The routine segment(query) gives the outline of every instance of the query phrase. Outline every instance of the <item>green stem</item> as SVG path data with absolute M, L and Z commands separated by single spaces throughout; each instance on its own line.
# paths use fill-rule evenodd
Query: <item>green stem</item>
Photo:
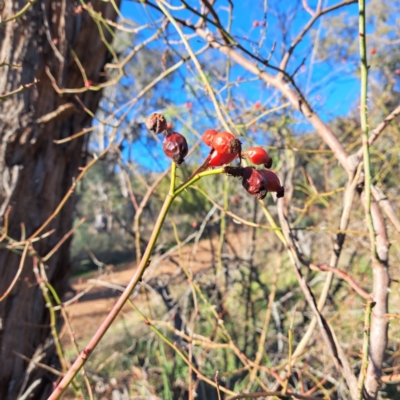
M 223 205 L 224 209 L 223 211 L 221 210 L 220 233 L 218 248 L 218 252 L 217 257 L 218 257 L 217 264 L 217 276 L 219 276 L 220 272 L 221 272 L 223 267 L 222 260 L 222 255 L 223 245 L 225 240 L 226 224 L 226 211 L 228 208 L 228 176 L 225 175 L 223 190 L 223 198 L 224 200 Z
M 0 25 L 2 25 L 9 22 L 14 20 L 22 16 L 35 4 L 37 0 L 28 0 L 27 4 L 19 11 L 11 17 L 5 20 L 0 20 Z
M 77 355 L 79 355 L 79 349 L 75 338 L 73 334 L 71 334 L 73 330 L 72 328 L 65 309 L 63 304 L 58 294 L 54 288 L 47 279 L 47 276 L 44 282 L 46 286 L 50 291 L 57 305 L 61 311 L 64 321 L 69 331 L 71 337 L 71 341 Z M 93 400 L 93 395 L 91 386 L 84 367 L 82 367 L 82 372 L 83 378 L 85 382 L 88 393 L 89 399 Z M 79 386 L 78 385 L 78 389 L 81 390 Z
M 223 167 L 215 169 L 205 171 L 196 175 L 188 181 L 178 187 L 175 192 L 174 198 L 176 197 L 183 191 L 203 177 L 220 174 L 224 172 L 224 168 Z
M 176 175 L 176 167 L 177 167 L 175 162 L 172 162 L 171 171 L 171 180 L 170 185 L 169 196 L 171 196 L 173 197 L 175 193 Z
M 130 295 L 141 280 L 144 272 L 149 264 L 151 255 L 159 235 L 167 214 L 175 198 L 184 190 L 202 177 L 224 173 L 224 168 L 220 168 L 200 173 L 179 187 L 175 191 L 176 175 L 176 164 L 172 162 L 171 175 L 171 183 L 169 192 L 166 197 L 156 222 L 145 251 L 140 263 L 137 268 L 133 277 L 102 324 L 87 345 L 80 354 L 59 384 L 47 400 L 55 400 L 60 398 L 63 393 L 87 360 L 125 304 L 129 299 Z
M 359 27 L 360 49 L 360 63 L 361 81 L 360 104 L 360 116 L 362 135 L 363 147 L 364 169 L 365 179 L 364 177 L 365 205 L 367 222 L 370 234 L 371 248 L 373 256 L 376 257 L 376 249 L 371 211 L 371 175 L 370 156 L 368 138 L 369 140 L 369 129 L 368 122 L 367 101 L 368 77 L 368 70 L 366 44 L 365 4 L 365 0 L 359 0 Z

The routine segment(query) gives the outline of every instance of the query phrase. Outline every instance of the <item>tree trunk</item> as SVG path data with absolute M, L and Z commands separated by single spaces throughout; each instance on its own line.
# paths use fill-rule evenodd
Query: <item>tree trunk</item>
M 54 144 L 54 140 L 68 137 L 90 125 L 91 119 L 76 100 L 75 94 L 57 94 L 46 71 L 48 69 L 60 88 L 84 88 L 82 75 L 71 53 L 72 48 L 86 72 L 87 77 L 94 85 L 104 80 L 103 68 L 108 54 L 97 27 L 88 12 L 79 8 L 79 2 L 64 0 L 38 0 L 18 19 L 0 25 L 0 63 L 19 64 L 19 68 L 0 66 L 0 95 L 13 91 L 38 79 L 37 84 L 7 98 L 0 103 L 0 215 L 4 224 L 4 216 L 9 205 L 11 209 L 8 220 L 8 236 L 17 240 L 21 240 L 21 223 L 26 227 L 26 237 L 34 233 L 53 212 L 72 184 L 85 160 L 83 152 L 88 137 L 83 136 L 61 145 Z M 59 368 L 59 363 L 55 354 L 49 323 L 49 313 L 32 271 L 32 259 L 27 257 L 21 276 L 9 295 L 0 304 L 0 399 L 14 400 L 30 390 L 34 399 L 47 398 L 56 376 L 40 368 L 27 367 L 35 352 L 43 354 L 39 362 Z M 40 256 L 46 255 L 72 227 L 73 220 L 74 200 L 72 196 L 44 232 L 55 230 L 51 235 L 32 244 Z M 64 292 L 70 268 L 68 240 L 47 262 L 46 276 L 61 296 Z M 3 247 L 0 251 L 0 297 L 6 291 L 16 274 L 22 256 Z M 27 0 L 2 0 L 0 4 L 0 11 L 3 22 L 27 5 Z M 92 0 L 93 9 L 100 12 L 104 19 L 116 20 L 116 14 L 111 2 Z M 100 91 L 86 91 L 78 95 L 83 104 L 94 113 L 100 98 Z M 103 31 L 107 40 L 111 40 L 111 36 L 103 25 Z

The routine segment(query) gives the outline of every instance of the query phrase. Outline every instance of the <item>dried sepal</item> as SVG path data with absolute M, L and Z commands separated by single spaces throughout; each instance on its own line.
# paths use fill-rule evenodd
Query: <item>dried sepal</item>
M 163 114 L 158 113 L 154 113 L 147 118 L 145 123 L 148 130 L 153 133 L 156 134 L 162 133 L 167 131 L 168 127 L 168 126 L 167 122 Z

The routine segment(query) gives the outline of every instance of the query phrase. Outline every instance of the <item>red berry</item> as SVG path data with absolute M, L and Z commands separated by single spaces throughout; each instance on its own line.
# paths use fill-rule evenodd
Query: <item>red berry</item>
M 266 168 L 271 168 L 272 164 L 272 160 L 264 149 L 260 147 L 252 147 L 245 152 L 243 153 L 249 160 L 251 162 L 254 164 L 259 165 L 263 164 Z
M 162 147 L 165 154 L 170 158 L 177 164 L 181 164 L 184 160 L 184 158 L 188 153 L 188 146 L 185 137 L 179 133 L 174 132 L 166 135 L 164 139 Z
M 261 101 L 257 101 L 254 103 L 254 107 L 257 109 L 261 108 Z
M 400 69 L 396 69 L 395 72 L 396 75 L 400 75 Z
M 168 122 L 166 126 L 167 130 L 172 130 L 173 128 L 173 124 L 170 122 Z
M 372 48 L 370 52 L 371 55 L 373 55 L 377 53 L 377 49 L 373 48 Z
M 249 193 L 254 196 L 258 199 L 262 199 L 266 196 L 267 192 L 267 182 L 263 175 L 258 171 L 252 167 L 245 167 L 243 170 L 242 185 L 246 190 Z
M 259 172 L 263 175 L 266 180 L 267 184 L 267 191 L 270 192 L 276 192 L 278 198 L 283 197 L 284 197 L 284 187 L 282 186 L 278 177 L 274 172 L 267 170 L 259 170 Z
M 211 146 L 214 138 L 218 133 L 217 131 L 212 129 L 209 129 L 205 131 L 202 136 L 202 140 L 207 146 Z
M 193 103 L 191 102 L 187 102 L 186 101 L 185 106 L 187 109 L 192 109 L 193 105 Z
M 236 154 L 241 152 L 241 142 L 232 134 L 228 132 L 221 132 L 214 136 L 212 143 L 212 146 L 218 153 L 223 154 L 232 153 L 236 153 Z
M 212 167 L 216 167 L 224 165 L 231 163 L 234 159 L 238 157 L 238 153 L 229 153 L 221 154 L 214 150 L 211 156 L 210 162 L 209 162 L 208 166 Z
M 253 27 L 258 27 L 259 26 L 259 22 L 257 20 L 253 21 L 253 25 L 252 23 Z

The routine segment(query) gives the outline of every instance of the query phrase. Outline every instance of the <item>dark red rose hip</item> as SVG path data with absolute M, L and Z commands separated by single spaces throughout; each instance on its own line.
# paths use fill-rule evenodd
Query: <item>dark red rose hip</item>
M 163 142 L 163 150 L 166 155 L 170 158 L 177 164 L 181 164 L 184 160 L 185 157 L 188 153 L 188 146 L 185 137 L 179 133 L 173 132 L 174 133 L 167 134 Z
M 263 175 L 267 182 L 267 191 L 270 192 L 276 192 L 277 194 L 277 198 L 285 197 L 284 196 L 284 187 L 282 186 L 278 177 L 275 173 L 269 170 L 259 170 L 259 172 Z
M 243 167 L 242 181 L 242 185 L 246 190 L 249 193 L 254 196 L 259 200 L 264 199 L 267 193 L 267 181 L 263 175 L 258 171 L 252 167 Z

